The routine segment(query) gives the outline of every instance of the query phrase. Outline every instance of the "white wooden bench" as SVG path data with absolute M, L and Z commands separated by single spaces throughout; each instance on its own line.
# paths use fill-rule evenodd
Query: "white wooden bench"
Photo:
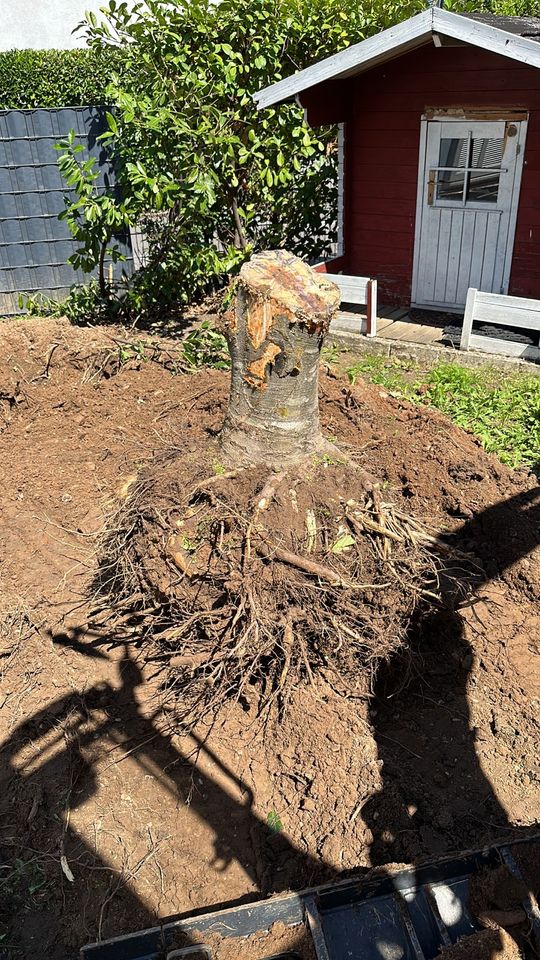
M 365 332 L 368 337 L 376 337 L 377 319 L 377 281 L 370 278 L 338 274 L 326 273 L 327 277 L 337 285 L 341 292 L 341 299 L 343 303 L 357 304 L 366 306 Z
M 503 326 L 530 331 L 540 332 L 540 301 L 483 292 L 471 287 L 468 291 L 460 345 L 461 350 L 475 349 L 485 352 L 534 360 L 540 360 L 540 347 L 513 340 L 475 334 L 472 330 L 474 322 Z

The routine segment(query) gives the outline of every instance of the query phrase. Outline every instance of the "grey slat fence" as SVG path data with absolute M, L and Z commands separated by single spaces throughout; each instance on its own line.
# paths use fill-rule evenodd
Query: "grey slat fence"
M 47 296 L 61 297 L 67 294 L 71 284 L 88 281 L 88 275 L 74 270 L 66 261 L 77 247 L 65 223 L 57 219 L 64 206 L 64 196 L 69 194 L 57 165 L 58 153 L 53 147 L 73 129 L 85 149 L 81 159 L 93 154 L 98 160 L 100 175 L 98 183 L 110 185 L 114 182 L 114 173 L 97 138 L 105 127 L 104 108 L 98 107 L 0 111 L 0 316 L 19 313 L 19 292 L 42 293 Z M 124 270 L 129 273 L 133 267 L 130 243 L 128 238 L 120 244 L 127 261 L 114 266 L 115 277 Z

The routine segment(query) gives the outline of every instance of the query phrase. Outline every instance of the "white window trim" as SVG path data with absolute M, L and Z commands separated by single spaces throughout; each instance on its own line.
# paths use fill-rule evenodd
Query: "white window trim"
M 346 128 L 344 123 L 338 124 L 338 173 L 337 196 L 337 238 L 336 257 L 344 256 L 344 224 L 345 202 L 345 165 L 346 161 L 345 156 Z

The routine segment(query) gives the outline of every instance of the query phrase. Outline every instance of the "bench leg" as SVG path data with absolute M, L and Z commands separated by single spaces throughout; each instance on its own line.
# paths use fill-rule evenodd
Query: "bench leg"
M 477 288 L 469 288 L 467 296 L 465 311 L 463 322 L 462 333 L 460 343 L 460 350 L 470 350 L 470 341 L 472 330 L 475 300 L 477 292 Z
M 377 328 L 377 280 L 369 280 L 367 286 L 366 322 L 367 331 L 366 332 L 368 337 L 372 337 L 376 336 Z

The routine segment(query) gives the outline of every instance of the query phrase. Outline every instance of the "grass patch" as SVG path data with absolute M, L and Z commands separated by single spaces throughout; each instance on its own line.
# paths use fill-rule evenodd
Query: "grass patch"
M 346 370 L 350 382 L 354 384 L 359 376 L 373 383 L 384 387 L 391 396 L 404 397 L 412 401 L 418 400 L 421 388 L 420 379 L 421 367 L 413 361 L 399 360 L 393 360 L 377 355 L 367 355 Z
M 480 441 L 485 450 L 497 454 L 502 461 L 512 467 L 527 466 L 540 474 L 540 376 L 522 371 L 507 374 L 494 367 L 488 366 L 477 369 L 464 367 L 456 363 L 442 362 L 428 370 L 411 361 L 392 360 L 379 356 L 366 356 L 346 369 L 351 384 L 360 376 L 384 387 L 390 395 L 405 398 L 415 403 L 431 404 L 446 414 L 458 425 L 474 434 Z

